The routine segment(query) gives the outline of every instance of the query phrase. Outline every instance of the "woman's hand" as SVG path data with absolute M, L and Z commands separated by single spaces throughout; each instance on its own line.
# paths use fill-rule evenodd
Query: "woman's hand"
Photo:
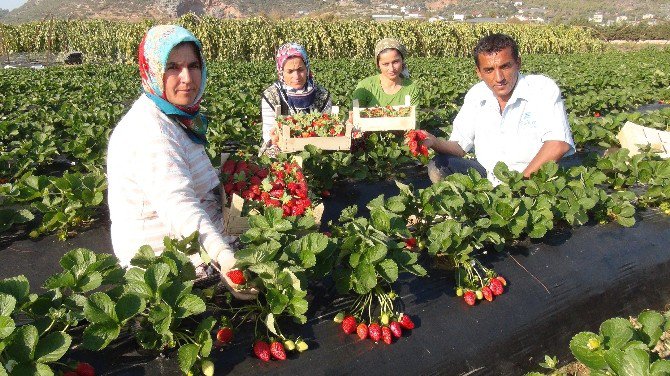
M 226 274 L 234 267 L 235 259 L 230 252 L 222 251 L 217 258 L 217 262 L 219 266 L 220 270 L 221 279 L 226 287 L 236 299 L 243 300 L 252 300 L 257 299 L 258 291 L 255 287 L 243 288 L 241 289 L 239 285 L 232 282 Z
M 273 128 L 270 132 L 270 145 L 278 145 L 279 137 L 278 133 L 277 132 L 277 128 Z

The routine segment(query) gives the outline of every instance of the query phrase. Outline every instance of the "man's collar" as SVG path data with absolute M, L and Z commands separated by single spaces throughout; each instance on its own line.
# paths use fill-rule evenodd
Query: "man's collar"
M 511 96 L 507 103 L 509 105 L 515 103 L 519 99 L 523 99 L 528 100 L 532 95 L 530 88 L 527 83 L 527 80 L 525 80 L 525 75 L 519 73 L 516 84 L 514 88 Z M 498 104 L 497 99 L 491 90 L 485 85 L 486 90 L 486 94 L 482 97 L 481 102 L 482 106 L 486 102 L 490 102 L 497 106 Z

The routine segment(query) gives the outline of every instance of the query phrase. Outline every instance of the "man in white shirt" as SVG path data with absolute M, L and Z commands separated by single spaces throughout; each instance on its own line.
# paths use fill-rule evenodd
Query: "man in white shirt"
M 574 154 L 574 145 L 560 90 L 553 80 L 541 75 L 523 75 L 519 73 L 521 63 L 516 42 L 509 35 L 493 34 L 481 39 L 473 51 L 477 75 L 482 81 L 473 86 L 465 96 L 464 103 L 453 123 L 453 130 L 448 140 L 437 138 L 429 133 L 423 144 L 439 153 L 429 165 L 429 177 L 435 182 L 452 173 L 465 173 L 472 167 L 495 184 L 499 183 L 492 172 L 497 162 L 504 162 L 510 169 L 522 172 L 526 178 L 548 161 L 557 161 L 565 155 Z M 461 158 L 474 148 L 476 161 Z

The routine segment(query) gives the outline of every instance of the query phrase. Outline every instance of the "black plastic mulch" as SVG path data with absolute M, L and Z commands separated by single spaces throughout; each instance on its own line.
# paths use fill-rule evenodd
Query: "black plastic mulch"
M 313 298 L 308 316 L 312 319 L 304 326 L 288 325 L 283 331 L 308 338 L 310 350 L 283 362 L 263 363 L 251 355 L 252 329 L 238 334 L 232 346 L 213 355 L 218 374 L 295 374 L 328 375 L 362 374 L 519 375 L 537 368 L 544 354 L 556 355 L 563 361 L 570 359 L 568 344 L 571 337 L 579 331 L 597 331 L 601 322 L 611 317 L 636 315 L 644 309 L 663 309 L 670 299 L 670 218 L 657 211 L 646 211 L 638 215 L 638 223 L 632 228 L 624 228 L 616 224 L 588 225 L 573 230 L 555 231 L 539 242 L 525 241 L 501 254 L 492 252 L 483 257 L 483 262 L 505 276 L 510 282 L 505 293 L 491 303 L 483 301 L 471 308 L 454 295 L 454 280 L 451 272 L 431 268 L 428 278 L 404 277 L 396 286 L 408 312 L 418 326 L 391 346 L 345 335 L 330 318 L 347 302 L 347 298 L 338 298 L 328 283 L 311 288 Z M 50 275 L 60 270 L 58 260 L 68 250 L 82 246 L 98 252 L 110 252 L 109 227 L 104 224 L 62 243 L 50 237 L 37 241 L 26 240 L 16 241 L 0 251 L 0 279 L 24 273 L 29 278 L 34 290 Z M 91 362 L 102 375 L 178 375 L 176 360 L 138 355 L 132 340 L 97 354 L 78 350 L 72 356 Z M 333 198 L 326 201 L 325 220 L 337 218 L 342 208 L 350 204 L 363 205 L 380 194 L 392 195 L 398 192 L 393 181 L 347 185 L 333 190 Z M 427 185 L 425 178 L 415 178 L 414 185 Z

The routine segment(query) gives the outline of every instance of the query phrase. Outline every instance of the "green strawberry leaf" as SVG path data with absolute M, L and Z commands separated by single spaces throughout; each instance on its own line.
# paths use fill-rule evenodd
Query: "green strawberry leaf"
M 180 299 L 176 308 L 174 312 L 175 318 L 183 318 L 202 313 L 206 310 L 205 302 L 199 297 L 193 294 L 187 294 Z
M 144 299 L 138 295 L 131 293 L 127 293 L 120 298 L 117 302 L 115 308 L 116 313 L 119 323 L 123 323 L 130 319 L 146 309 L 146 303 Z
M 653 348 L 663 334 L 663 324 L 665 323 L 665 319 L 662 314 L 655 311 L 646 311 L 641 313 L 638 317 L 638 321 L 642 326 L 641 332 L 645 335 L 644 341 L 646 341 L 647 345 Z
M 114 303 L 108 295 L 102 292 L 96 292 L 90 296 L 85 305 L 83 311 L 85 316 L 90 322 L 94 323 L 113 322 L 117 322 L 117 317 Z
M 110 321 L 90 324 L 84 331 L 83 338 L 83 346 L 88 349 L 94 351 L 99 351 L 107 346 L 119 336 L 121 327 L 117 323 Z
M 627 342 L 633 338 L 634 332 L 631 324 L 628 320 L 621 318 L 613 318 L 602 323 L 600 327 L 600 334 L 605 338 L 605 344 L 607 348 L 621 349 Z
M 159 288 L 169 279 L 170 268 L 167 264 L 163 263 L 157 263 L 149 267 L 144 274 L 144 279 L 145 283 L 149 286 L 154 296 L 158 295 Z
M 670 372 L 670 360 L 660 359 L 659 359 L 652 364 L 650 368 L 650 375 L 653 376 L 667 376 Z
M 396 281 L 398 277 L 398 266 L 392 259 L 386 259 L 376 265 L 376 268 L 382 278 L 384 278 L 387 282 L 392 283 Z
M 69 348 L 72 340 L 70 335 L 60 332 L 53 332 L 40 339 L 35 350 L 35 356 L 36 362 L 42 363 L 46 363 L 58 361 L 67 351 Z
M 11 342 L 5 350 L 10 359 L 13 359 L 19 363 L 27 363 L 33 361 L 36 346 L 39 339 L 38 331 L 36 327 L 32 325 L 25 325 L 16 329 Z
M 23 305 L 29 296 L 30 287 L 28 279 L 25 276 L 21 275 L 15 277 L 4 279 L 0 281 L 0 293 L 4 293 L 10 295 L 14 297 L 18 306 Z
M 14 320 L 10 317 L 6 316 L 0 316 L 0 340 L 3 340 L 11 335 L 14 331 L 16 327 L 15 324 Z M 1 348 L 0 351 L 1 353 Z
M 592 344 L 595 343 L 602 343 L 602 339 L 594 333 L 588 332 L 580 332 L 573 337 L 569 346 L 571 351 L 577 360 L 581 362 L 590 368 L 596 370 L 605 368 L 607 364 L 604 358 L 604 353 L 601 346 L 595 346 Z M 589 344 L 590 340 L 594 343 Z
M 278 315 L 283 313 L 289 303 L 289 297 L 285 294 L 284 294 L 279 290 L 272 288 L 268 288 L 267 293 L 267 301 L 270 308 L 271 313 Z
M 189 343 L 181 346 L 178 351 L 178 362 L 180 370 L 185 374 L 190 374 L 189 370 L 193 367 L 197 360 L 199 351 L 200 351 L 199 346 L 196 344 Z
M 11 295 L 3 293 L 0 293 L 0 316 L 11 316 L 14 311 L 16 307 L 16 298 Z

